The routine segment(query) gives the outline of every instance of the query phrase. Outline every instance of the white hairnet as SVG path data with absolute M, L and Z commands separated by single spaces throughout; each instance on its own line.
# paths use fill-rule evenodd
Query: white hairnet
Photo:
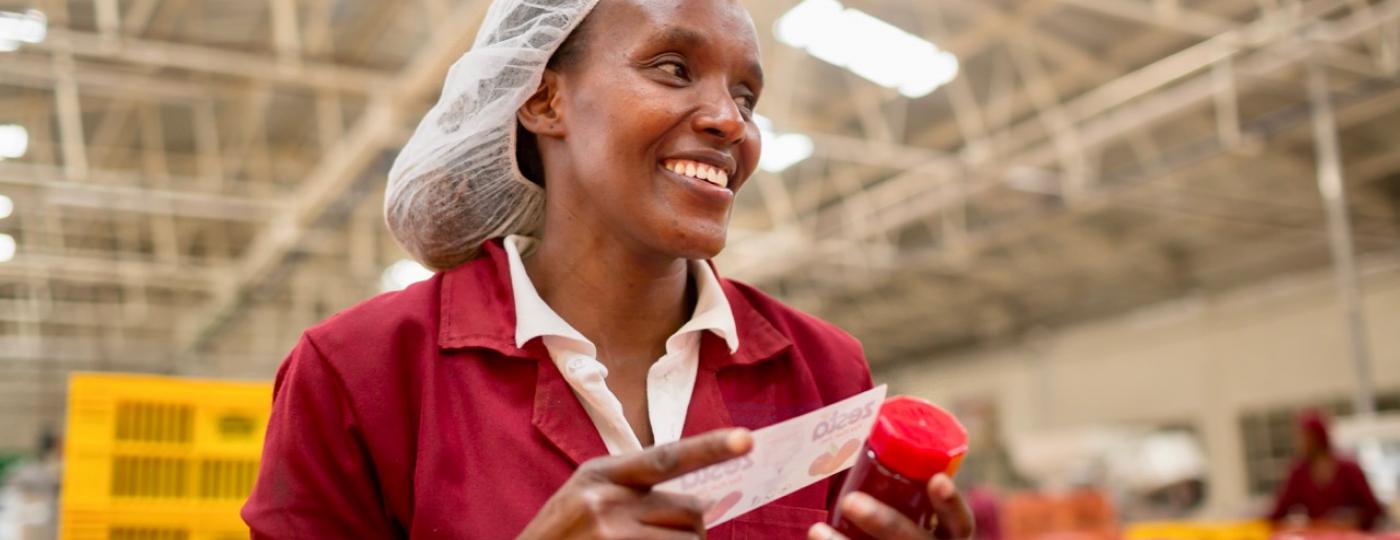
M 391 167 L 386 192 L 385 211 L 387 224 L 394 238 L 419 261 L 435 269 L 449 268 L 472 258 L 485 240 L 511 234 L 532 232 L 538 228 L 543 216 L 544 190 L 523 175 L 516 158 L 517 111 L 537 89 L 549 59 L 599 0 L 493 0 L 472 47 L 449 70 L 440 99 L 426 115 Z

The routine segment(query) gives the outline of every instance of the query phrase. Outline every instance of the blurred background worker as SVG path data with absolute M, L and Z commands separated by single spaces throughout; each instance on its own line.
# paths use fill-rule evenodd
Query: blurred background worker
M 59 495 L 62 475 L 62 438 L 51 430 L 45 430 L 40 437 L 37 456 L 21 462 L 10 469 L 0 474 L 0 540 L 36 540 L 56 537 Z
M 1321 412 L 1307 411 L 1299 414 L 1297 426 L 1299 459 L 1293 466 L 1279 492 L 1273 509 L 1267 518 L 1276 524 L 1295 524 L 1291 517 L 1300 513 L 1306 516 L 1307 528 L 1373 530 L 1384 513 L 1361 468 L 1356 462 L 1341 455 L 1333 448 L 1326 418 Z

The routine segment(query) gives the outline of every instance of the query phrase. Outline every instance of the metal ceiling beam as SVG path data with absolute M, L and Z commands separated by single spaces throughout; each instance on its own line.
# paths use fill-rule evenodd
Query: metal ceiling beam
M 107 258 L 70 253 L 59 254 L 21 250 L 12 261 L 0 264 L 0 282 L 27 282 L 47 279 L 95 283 L 127 283 L 202 291 L 207 290 L 220 274 L 220 270 L 187 265 L 177 265 L 139 260 Z
M 43 336 L 0 336 L 0 361 L 43 362 L 46 366 L 56 370 L 73 369 L 111 369 L 106 365 L 110 362 L 133 367 L 149 365 L 151 370 L 170 363 L 154 359 L 148 364 L 130 363 L 130 358 L 153 359 L 169 358 L 169 352 L 163 340 L 129 339 L 120 347 L 115 346 L 116 339 L 105 340 L 100 338 L 77 339 L 73 338 L 56 339 Z
M 999 151 L 1010 131 L 1005 129 L 1011 119 L 1020 117 L 1034 100 L 1024 99 L 1023 94 L 1039 90 L 1042 95 L 1047 84 L 1052 88 L 1059 88 L 1072 81 L 1107 80 L 1118 62 L 1099 60 L 1084 53 L 1065 52 L 1074 47 L 1060 41 L 1052 41 L 1046 52 L 1057 58 L 1057 64 L 1049 80 L 1034 83 L 1023 82 L 1024 92 L 1013 92 L 1013 83 L 1008 80 L 999 86 L 995 75 L 986 107 L 980 105 L 966 77 L 959 77 L 946 89 L 957 123 L 944 123 L 944 129 L 929 130 L 935 135 L 919 139 L 937 148 L 953 145 L 947 136 L 960 134 L 964 147 L 956 158 L 973 165 L 1000 162 Z M 1055 6 L 1052 2 L 1034 2 L 1017 5 L 1015 11 L 1005 11 L 970 0 L 960 0 L 955 5 L 979 16 L 980 24 L 954 39 L 949 48 L 964 58 L 980 55 L 983 50 L 997 42 L 979 33 L 996 32 L 1003 36 L 1030 31 L 1039 47 L 1048 34 L 1036 30 L 1033 23 Z M 807 182 L 804 189 L 787 197 L 797 202 L 808 201 L 816 204 L 797 205 L 800 213 L 826 203 L 817 194 L 825 189 L 822 182 Z M 1170 35 L 1160 33 L 1132 42 L 1126 50 L 1157 50 Z M 960 218 L 951 211 L 936 225 L 946 234 L 956 234 Z M 942 14 L 938 6 L 927 6 L 921 9 L 931 17 L 935 31 L 942 33 Z M 798 229 L 784 224 L 775 234 L 785 238 Z M 836 116 L 843 117 L 852 111 L 830 111 Z M 1073 142 L 1071 137 L 1059 137 L 1060 142 Z M 901 166 L 913 170 L 925 165 Z M 790 218 L 775 221 L 786 223 L 794 221 Z M 1008 79 L 1014 74 L 1008 69 L 1005 75 Z M 1032 127 L 1039 128 L 1041 123 L 1031 122 Z M 959 50 L 955 47 L 974 47 L 968 50 Z M 1135 58 L 1134 54 L 1126 54 L 1126 58 Z M 956 160 L 948 158 L 950 166 Z M 765 201 L 770 190 L 765 190 Z
M 396 77 L 390 90 L 374 96 L 361 118 L 323 158 L 299 188 L 287 211 L 279 216 L 252 241 L 232 276 L 216 284 L 213 300 L 205 311 L 180 332 L 179 350 L 186 355 L 196 355 L 246 301 L 248 296 L 261 287 L 302 243 L 314 225 L 390 145 L 400 141 L 404 113 L 417 112 L 421 99 L 436 89 L 446 68 L 467 49 L 475 29 L 479 26 L 489 2 L 478 0 L 459 4 L 447 18 L 442 19 L 405 69 Z
M 60 167 L 32 164 L 0 163 L 0 186 L 9 186 L 38 192 L 46 203 L 58 206 L 132 212 L 195 218 L 261 222 L 269 220 L 283 211 L 287 204 L 271 200 L 187 191 L 154 189 L 138 187 L 145 175 L 135 172 L 89 170 L 87 182 L 68 182 Z M 196 179 L 170 178 L 173 185 L 197 185 Z
M 179 318 L 184 304 L 164 304 L 148 303 L 143 306 L 134 308 L 125 303 L 93 303 L 74 301 L 59 301 L 27 299 L 23 300 L 0 300 L 0 322 L 51 324 L 79 328 L 102 329 L 138 329 L 168 331 Z
M 1127 188 L 1116 188 L 1080 205 L 1045 211 L 1043 215 L 978 232 L 970 238 L 974 244 L 968 248 L 978 251 L 994 245 L 1004 245 L 1037 232 L 1069 224 L 1075 217 L 1107 205 L 1122 204 L 1123 196 L 1135 187 L 1151 185 L 1146 180 L 1158 181 L 1180 176 L 1181 171 L 1159 171 L 1145 173 L 1143 180 L 1116 184 Z M 902 258 L 867 274 L 861 281 L 837 283 L 841 298 L 864 294 L 896 278 L 900 273 L 937 265 L 958 268 L 941 249 L 929 249 L 907 254 Z M 1363 184 L 1400 170 L 1400 160 L 1383 154 L 1351 164 L 1348 169 L 1353 171 L 1352 180 L 1357 184 Z M 1400 91 L 1350 104 L 1338 113 L 1363 110 L 1384 115 L 1400 106 Z M 1148 244 L 1134 243 L 1127 246 L 1100 245 L 1081 256 L 1063 254 L 1064 258 L 1078 260 L 1093 259 L 1092 254 L 1111 250 L 1118 252 L 1149 247 L 1149 254 L 1127 257 L 1132 259 L 1150 255 L 1156 248 Z M 1275 126 L 1274 140 L 1287 140 L 1306 132 L 1308 118 L 1296 115 L 1288 125 Z M 862 322 L 872 327 L 907 327 L 916 317 L 896 312 L 893 318 L 865 317 Z M 1363 122 L 1367 116 L 1339 114 L 1339 120 L 1350 118 L 1341 127 Z M 1205 159 L 1216 159 L 1227 155 L 1225 142 L 1220 140 L 1219 152 Z M 1319 241 L 1326 231 L 1319 227 L 1307 232 Z M 1304 177 L 1311 173 L 1312 163 L 1306 163 L 1300 174 Z M 1261 263 L 1277 255 L 1256 257 Z M 813 308 L 822 311 L 830 306 L 818 305 Z M 1052 282 L 1061 281 L 1052 276 L 1043 281 Z M 1297 250 L 1297 241 L 1287 243 Z M 1388 110 L 1375 110 L 1379 106 L 1386 106 Z M 1129 206 L 1135 209 L 1143 209 L 1135 205 Z
M 1087 10 L 1123 19 L 1160 27 L 1200 37 L 1211 38 L 1235 29 L 1235 24 L 1231 21 L 1178 6 L 1165 10 L 1154 7 L 1163 3 L 1157 2 L 1152 5 L 1137 0 L 1058 0 L 1061 2 Z
M 133 74 L 113 69 L 74 61 L 73 78 L 85 94 L 126 98 L 155 103 L 186 102 L 205 97 L 230 93 L 230 89 L 218 85 Z M 51 90 L 58 79 L 51 62 L 34 57 L 9 54 L 0 56 L 0 85 Z
M 1298 33 L 1326 34 L 1338 39 L 1355 39 L 1358 35 L 1400 17 L 1400 0 L 1393 0 L 1377 5 L 1370 17 L 1352 16 L 1337 22 L 1323 21 L 1322 16 L 1346 5 L 1344 0 L 1332 2 L 1334 9 L 1314 11 L 1315 19 L 1293 20 L 1287 29 L 1274 28 L 1275 21 L 1257 21 L 1249 32 L 1265 35 L 1274 50 L 1260 52 L 1245 45 L 1254 41 L 1231 32 L 1212 39 L 1129 74 L 1063 105 L 1083 146 L 1096 147 L 1108 140 L 1124 136 L 1171 114 L 1212 99 L 1215 87 L 1209 67 L 1221 61 L 1235 57 L 1237 71 L 1249 75 L 1271 72 L 1300 63 L 1314 45 L 1295 43 L 1292 37 Z M 954 164 L 935 162 L 899 175 L 870 188 L 866 200 L 844 202 L 822 211 L 836 217 L 866 210 L 872 227 L 865 227 L 863 236 L 845 238 L 858 245 L 863 241 L 884 236 L 945 209 L 957 207 L 1003 182 L 1004 167 L 999 165 L 974 176 L 973 183 L 950 193 L 953 182 L 971 173 Z M 766 254 L 765 258 L 742 261 L 731 267 L 732 274 L 759 282 L 771 281 L 838 251 L 846 242 L 829 243 L 826 249 L 796 248 L 780 231 L 746 240 L 759 243 L 759 247 L 741 246 L 737 251 Z M 999 163 L 1043 167 L 1053 166 L 1060 154 L 1052 139 L 1036 146 L 1029 140 L 1010 146 L 1021 150 L 1013 155 L 998 157 Z M 1034 119 L 1008 129 L 1026 138 L 1044 138 L 1044 130 L 1027 128 L 1038 120 Z
M 1034 112 L 1034 104 L 1019 92 L 999 91 L 996 77 L 983 108 L 987 113 L 987 128 L 997 130 L 1001 137 L 1007 137 L 1005 129 L 1013 120 Z M 1070 58 L 1067 64 L 1057 67 L 1052 74 L 1050 83 L 1064 95 L 1071 95 L 1090 90 L 1097 85 L 1117 77 L 1102 76 L 1103 67 L 1099 64 L 1080 62 Z M 1160 54 L 1161 50 L 1179 40 L 1179 36 L 1167 32 L 1156 31 L 1108 52 L 1109 65 L 1138 64 L 1146 54 Z M 935 147 L 948 147 L 959 143 L 959 126 L 947 125 L 932 129 L 930 134 L 920 139 Z M 988 139 L 988 148 L 999 150 L 1004 144 L 1001 140 Z M 1010 87 L 1012 74 L 1008 68 L 1004 74 L 1003 87 Z M 979 154 L 996 159 L 995 153 L 983 152 Z
M 362 68 L 308 61 L 291 62 L 267 55 L 202 46 L 154 41 L 125 36 L 115 43 L 99 34 L 52 27 L 45 41 L 28 47 L 53 53 L 117 61 L 152 67 L 177 69 L 194 72 L 272 82 L 285 85 L 332 89 L 357 94 L 373 94 L 392 87 L 392 75 Z

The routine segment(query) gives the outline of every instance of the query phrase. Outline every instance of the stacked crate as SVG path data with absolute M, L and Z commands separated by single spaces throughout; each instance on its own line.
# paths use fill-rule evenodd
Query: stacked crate
M 238 512 L 253 486 L 271 405 L 271 385 L 264 383 L 233 382 L 115 374 L 74 374 L 70 381 L 61 514 L 61 538 L 76 540 L 225 540 L 249 538 Z

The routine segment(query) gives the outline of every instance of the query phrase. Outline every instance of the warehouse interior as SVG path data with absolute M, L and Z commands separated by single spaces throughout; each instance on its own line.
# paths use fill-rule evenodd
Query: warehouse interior
M 1244 520 L 1263 513 L 1291 458 L 1293 413 L 1313 406 L 1332 411 L 1389 479 L 1375 488 L 1393 509 L 1400 499 L 1400 245 L 1400 0 L 743 0 L 757 27 L 768 81 L 758 112 L 766 118 L 764 168 L 738 198 L 719 271 L 839 326 L 861 340 L 877 383 L 948 406 L 966 421 L 974 441 L 966 479 L 1002 493 L 1097 484 L 1116 503 L 1118 519 Z M 370 297 L 428 276 L 392 240 L 383 222 L 385 176 L 396 154 L 436 98 L 447 68 L 470 46 L 488 0 L 0 0 L 0 246 L 0 450 L 29 456 L 43 432 L 63 432 L 72 372 L 120 372 L 267 382 L 305 328 Z M 907 55 L 907 65 L 853 68 L 862 35 L 818 36 L 800 30 L 801 17 L 829 6 L 863 12 L 937 48 L 930 67 Z M 1200 461 L 1167 481 L 1090 465 L 1118 442 L 1168 435 L 1190 447 Z M 1156 489 L 1187 478 L 1206 486 L 1199 497 L 1180 505 L 1151 498 Z M 910 82 L 879 80 L 911 71 L 934 77 Z

